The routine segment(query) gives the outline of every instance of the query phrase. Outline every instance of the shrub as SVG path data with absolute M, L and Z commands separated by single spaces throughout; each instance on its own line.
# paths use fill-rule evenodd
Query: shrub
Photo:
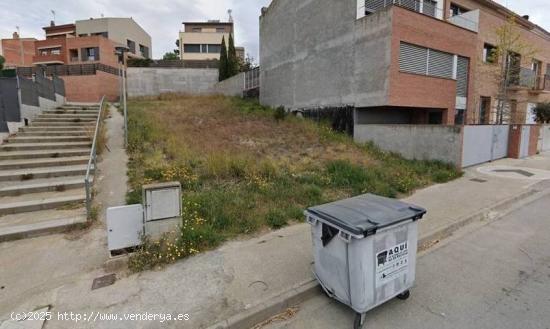
M 274 210 L 269 211 L 266 217 L 267 224 L 273 229 L 278 229 L 283 227 L 287 225 L 287 221 L 285 218 L 285 214 L 278 210 L 274 209 Z
M 273 114 L 274 119 L 278 122 L 283 120 L 286 118 L 287 114 L 287 113 L 284 107 L 282 106 L 276 108 Z
M 534 112 L 536 117 L 536 121 L 539 123 L 544 124 L 550 123 L 550 102 L 545 102 L 547 103 L 540 103 L 534 108 Z

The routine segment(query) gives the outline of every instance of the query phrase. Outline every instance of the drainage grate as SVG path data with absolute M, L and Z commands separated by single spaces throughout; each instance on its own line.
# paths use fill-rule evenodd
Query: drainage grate
M 476 178 L 472 179 L 470 179 L 470 181 L 480 183 L 486 183 L 487 181 L 487 180 Z
M 92 290 L 94 290 L 108 286 L 109 286 L 115 283 L 116 279 L 116 274 L 112 273 L 114 274 L 109 274 L 101 277 L 95 278 L 92 285 Z

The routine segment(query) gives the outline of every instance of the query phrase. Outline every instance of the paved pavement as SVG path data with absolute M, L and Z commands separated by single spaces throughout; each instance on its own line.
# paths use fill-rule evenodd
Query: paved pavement
M 105 229 L 101 222 L 92 230 L 65 235 L 56 235 L 0 244 L 0 264 L 9 264 L 0 268 L 0 297 L 0 321 L 8 319 L 11 311 L 28 311 L 49 304 L 53 312 L 73 312 L 83 315 L 101 312 L 107 314 L 188 314 L 189 318 L 183 325 L 188 328 L 202 328 L 252 308 L 302 283 L 312 280 L 311 267 L 312 260 L 310 230 L 308 224 L 300 224 L 238 241 L 229 242 L 220 248 L 179 262 L 160 270 L 131 275 L 123 271 L 116 271 L 117 279 L 115 285 L 91 291 L 92 279 L 113 272 L 102 265 L 107 259 Z M 452 225 L 459 227 L 463 219 L 482 211 L 482 216 L 477 219 L 481 224 L 498 215 L 501 210 L 492 208 L 496 203 L 509 202 L 520 195 L 534 191 L 539 181 L 531 179 L 514 179 L 481 173 L 475 168 L 467 170 L 465 177 L 447 184 L 433 186 L 419 191 L 406 200 L 426 207 L 429 213 L 420 226 L 421 236 L 429 236 Z M 123 163 L 118 163 L 111 153 L 105 155 L 114 161 L 108 166 L 117 170 L 118 174 L 100 177 L 98 200 L 103 201 L 105 206 L 115 205 L 122 200 L 125 183 Z M 45 328 L 113 328 L 112 321 L 78 322 L 54 319 L 46 323 Z M 181 321 L 164 322 L 154 321 L 119 321 L 116 328 L 178 328 L 182 326 Z M 521 162 L 521 167 L 528 167 L 535 161 L 538 168 L 550 167 L 550 155 L 545 155 Z M 120 142 L 121 122 L 119 113 L 114 113 L 109 129 L 116 132 Z M 506 165 L 514 165 L 520 161 L 506 161 Z M 110 144 L 111 151 L 120 146 Z
M 476 231 L 455 239 L 419 258 L 417 270 L 417 282 L 408 301 L 393 300 L 368 313 L 364 328 L 378 328 L 441 329 L 445 328 L 468 329 L 508 329 L 529 328 L 546 329 L 550 328 L 550 256 L 550 196 L 546 196 Z M 320 293 L 316 297 L 299 306 L 296 315 L 289 320 L 265 325 L 263 329 L 292 329 L 296 328 L 321 329 L 353 328 L 354 313 L 348 308 Z

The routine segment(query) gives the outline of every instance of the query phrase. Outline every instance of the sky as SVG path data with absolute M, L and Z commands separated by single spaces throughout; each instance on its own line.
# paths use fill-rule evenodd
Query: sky
M 117 0 L 0 0 L 0 38 L 10 38 L 16 26 L 19 26 L 23 37 L 34 37 L 38 39 L 44 39 L 42 27 L 47 26 L 52 18 L 51 10 L 56 11 L 56 24 L 64 24 L 92 17 L 132 17 L 151 35 L 153 42 L 153 58 L 161 58 L 163 54 L 176 48 L 175 42 L 183 21 L 204 21 L 210 19 L 228 20 L 227 10 L 232 8 L 235 25 L 236 46 L 245 46 L 247 52 L 258 62 L 259 34 L 259 16 L 262 7 L 268 6 L 271 0 Z M 532 21 L 540 25 L 550 31 L 550 0 L 495 0 L 522 15 L 530 15 Z M 337 1 L 353 1 L 351 0 L 333 0 Z

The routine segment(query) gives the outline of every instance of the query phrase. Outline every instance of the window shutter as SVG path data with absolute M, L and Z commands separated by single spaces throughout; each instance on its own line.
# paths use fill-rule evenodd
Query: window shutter
M 468 85 L 468 75 L 469 59 L 465 57 L 460 57 L 459 55 L 458 59 L 457 72 L 457 96 L 463 97 L 467 97 Z
M 400 54 L 399 58 L 400 70 L 404 72 L 412 73 L 421 74 L 425 75 L 427 71 L 427 55 L 428 49 L 410 44 L 402 42 L 400 45 Z
M 453 77 L 454 56 L 448 53 L 443 52 L 435 50 L 429 50 L 428 71 L 428 75 L 432 76 L 452 79 Z
M 99 47 L 95 47 L 94 53 L 95 57 L 95 60 L 98 61 L 100 60 L 100 54 L 99 49 L 100 49 Z
M 88 60 L 87 55 L 87 49 L 85 48 L 81 48 L 81 59 L 82 61 L 86 61 Z

